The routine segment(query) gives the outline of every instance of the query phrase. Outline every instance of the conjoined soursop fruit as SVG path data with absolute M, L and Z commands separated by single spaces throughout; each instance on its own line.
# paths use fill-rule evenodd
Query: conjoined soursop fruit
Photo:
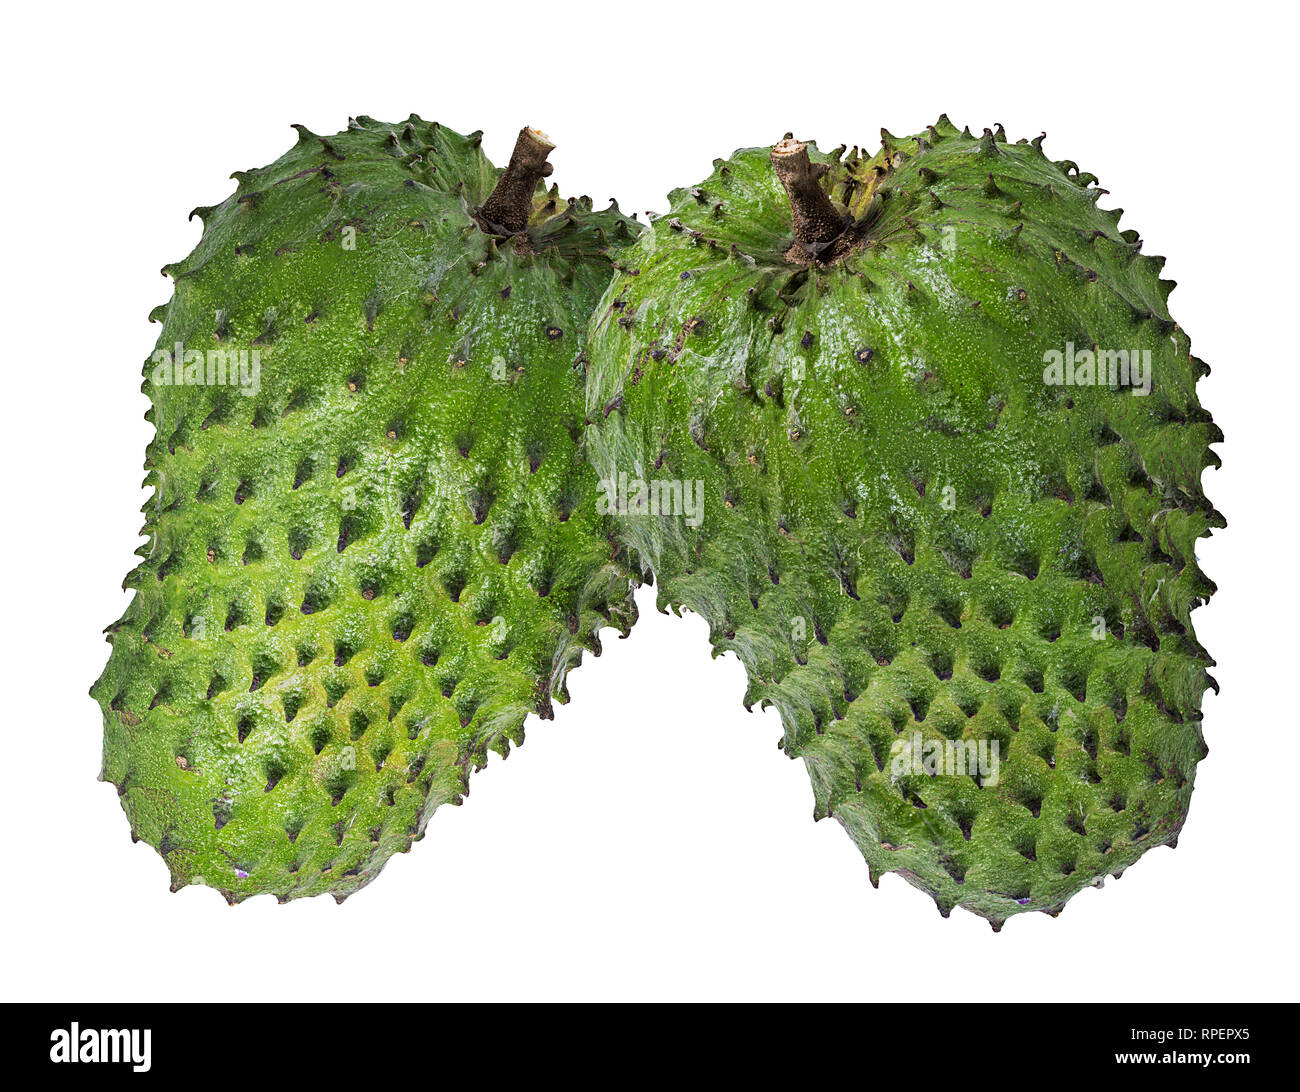
M 393 126 L 358 117 L 344 133 L 321 138 L 300 127 L 298 144 L 268 168 L 235 174 L 239 189 L 218 207 L 199 209 L 204 236 L 190 257 L 164 269 L 176 281 L 173 299 L 154 313 L 163 330 L 144 374 L 156 436 L 148 448 L 144 559 L 125 582 L 136 592 L 123 618 L 110 629 L 111 659 L 92 692 L 104 708 L 104 778 L 116 784 L 135 836 L 158 848 L 176 886 L 206 882 L 234 901 L 268 891 L 283 900 L 327 891 L 341 899 L 371 880 L 393 852 L 410 848 L 439 803 L 461 801 L 470 771 L 522 741 L 526 715 L 548 716 L 583 648 L 599 653 L 598 628 L 632 624 L 631 580 L 595 507 L 597 481 L 581 456 L 584 324 L 611 273 L 607 248 L 630 237 L 628 219 L 540 187 L 550 143 L 525 129 L 506 172 L 494 168 L 471 137 L 415 117 Z
M 1195 380 L 1207 371 L 1165 305 L 1172 285 L 1115 212 L 1100 210 L 1095 177 L 1045 157 L 1038 140 L 1009 144 L 1000 128 L 976 137 L 943 119 L 917 138 L 884 137 L 877 154 L 822 153 L 795 140 L 735 153 L 698 186 L 671 194 L 672 211 L 623 256 L 593 321 L 588 401 L 589 445 L 623 538 L 658 582 L 661 606 L 686 607 L 708 620 L 715 652 L 735 651 L 749 673 L 747 700 L 780 709 L 786 753 L 805 760 L 820 817 L 834 815 L 866 856 L 873 881 L 894 870 L 931 895 L 945 915 L 957 904 L 1000 924 L 1029 909 L 1057 913 L 1072 894 L 1124 869 L 1152 846 L 1176 843 L 1204 747 L 1199 712 L 1211 661 L 1194 636 L 1190 613 L 1214 591 L 1195 561 L 1196 540 L 1223 523 L 1199 486 L 1220 432 L 1196 400 Z

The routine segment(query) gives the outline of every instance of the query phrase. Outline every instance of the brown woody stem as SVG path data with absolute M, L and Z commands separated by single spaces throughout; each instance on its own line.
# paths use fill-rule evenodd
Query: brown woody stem
M 509 235 L 520 234 L 526 230 L 533 207 L 533 198 L 538 182 L 552 173 L 552 165 L 547 162 L 547 157 L 555 146 L 540 131 L 526 127 L 520 131 L 509 163 L 479 214 L 485 228 L 496 234 Z
M 811 164 L 806 144 L 787 136 L 772 148 L 770 158 L 774 171 L 786 190 L 793 214 L 795 241 L 806 253 L 815 258 L 845 230 L 845 222 L 818 181 L 828 170 L 825 164 Z

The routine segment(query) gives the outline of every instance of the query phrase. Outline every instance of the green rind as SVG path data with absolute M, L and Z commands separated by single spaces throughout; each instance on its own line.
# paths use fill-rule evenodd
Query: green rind
M 160 383 L 153 357 L 143 372 L 156 434 L 148 449 L 143 560 L 125 582 L 136 594 L 110 635 L 113 655 L 92 692 L 105 709 L 104 778 L 116 784 L 134 833 L 164 855 L 175 887 L 205 882 L 233 901 L 267 891 L 282 899 L 327 892 L 341 899 L 370 881 L 390 856 L 420 838 L 433 809 L 468 792 L 468 772 L 522 741 L 525 717 L 566 699 L 565 676 L 608 624 L 625 633 L 635 617 L 631 578 L 595 508 L 596 482 L 581 453 L 584 324 L 609 275 L 608 249 L 632 236 L 626 218 L 539 189 L 527 245 L 491 239 L 471 218 L 497 178 L 478 141 L 414 117 L 394 127 L 361 117 L 335 137 L 300 131 L 299 144 L 266 169 L 237 173 L 238 191 L 219 206 L 202 210 L 204 236 L 190 257 L 165 269 L 176 282 L 157 345 L 261 352 L 260 389 Z
M 789 205 L 762 149 L 740 150 L 698 186 L 672 194 L 672 209 L 624 256 L 594 318 L 587 408 L 590 452 L 599 474 L 705 482 L 703 525 L 643 513 L 618 516 L 619 533 L 659 584 L 660 605 L 694 610 L 708 621 L 715 653 L 735 651 L 750 676 L 746 702 L 779 707 L 787 752 L 806 761 L 820 817 L 835 815 L 865 855 L 873 878 L 896 870 L 933 896 L 943 914 L 957 904 L 1000 923 L 1025 910 L 1058 912 L 1072 894 L 1124 869 L 1155 844 L 1173 844 L 1185 819 L 1197 762 L 1204 754 L 1200 707 L 1212 662 L 1195 639 L 1190 613 L 1215 590 L 1196 564 L 1195 541 L 1222 523 L 1199 485 L 1221 434 L 1196 399 L 1195 380 L 1207 371 L 1169 314 L 1161 259 L 1143 255 L 1135 233 L 1118 230 L 1119 213 L 1100 210 L 1095 179 L 1044 157 L 1039 142 L 1010 144 L 999 132 L 959 133 L 945 117 L 919 138 L 890 138 L 877 156 L 809 153 L 830 168 L 823 184 L 864 229 L 866 244 L 833 266 L 803 269 L 783 258 L 792 241 Z M 1103 387 L 1046 386 L 1044 352 L 1076 346 L 1151 350 L 1155 387 L 1146 398 Z M 963 775 L 893 774 L 894 743 L 917 732 L 926 740 L 998 741 L 1002 763 L 996 787 Z

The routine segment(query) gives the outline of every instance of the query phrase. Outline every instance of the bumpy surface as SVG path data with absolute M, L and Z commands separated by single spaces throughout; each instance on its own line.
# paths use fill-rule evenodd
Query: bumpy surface
M 878 155 L 809 153 L 827 168 L 820 182 L 855 225 L 818 263 L 792 248 L 792 209 L 763 149 L 740 150 L 697 187 L 671 194 L 672 209 L 627 253 L 594 318 L 587 409 L 592 457 L 602 477 L 629 476 L 619 531 L 659 582 L 660 604 L 693 609 L 709 622 L 715 651 L 734 650 L 749 672 L 748 701 L 780 708 L 786 753 L 805 759 L 820 817 L 837 817 L 865 856 L 873 879 L 896 870 L 933 896 L 943 914 L 960 904 L 994 923 L 1029 909 L 1056 913 L 1074 892 L 1122 870 L 1152 846 L 1174 843 L 1186 816 L 1197 762 L 1204 756 L 1200 707 L 1211 661 L 1194 637 L 1190 614 L 1214 589 L 1195 563 L 1195 541 L 1222 523 L 1199 486 L 1220 433 L 1196 399 L 1195 380 L 1208 371 L 1169 314 L 1161 259 L 1143 255 L 1135 232 L 1118 230 L 1119 212 L 1099 210 L 1095 179 L 997 131 L 975 137 L 942 119 L 921 137 L 885 140 Z M 1089 350 L 1151 351 L 1152 390 L 1047 383 L 1048 353 Z M 672 481 L 705 483 L 702 523 L 661 514 Z M 980 744 L 998 744 L 995 777 L 941 760 Z M 940 760 L 907 763 L 903 742 Z M 636 478 L 652 483 L 637 509 Z
M 626 218 L 538 189 L 527 234 L 508 241 L 486 235 L 472 217 L 499 177 L 478 142 L 415 116 L 396 127 L 359 117 L 345 133 L 321 138 L 301 129 L 299 144 L 269 167 L 237 175 L 238 191 L 219 206 L 200 210 L 205 233 L 192 255 L 169 268 L 176 294 L 153 316 L 163 324 L 158 348 L 205 354 L 183 383 L 152 358 L 144 368 L 156 436 L 148 449 L 144 560 L 125 582 L 136 594 L 111 633 L 112 658 L 92 692 L 105 709 L 104 778 L 116 784 L 134 833 L 164 855 L 176 886 L 204 882 L 234 900 L 266 891 L 284 899 L 328 891 L 341 899 L 373 878 L 390 855 L 419 838 L 433 809 L 466 793 L 468 772 L 521 740 L 527 713 L 549 716 L 552 695 L 564 700 L 564 677 L 607 624 L 625 632 L 634 616 L 628 570 L 615 559 L 609 529 L 595 513 L 596 482 L 581 456 L 583 326 L 610 273 L 606 246 L 629 236 Z M 207 350 L 244 353 L 247 383 L 219 382 Z

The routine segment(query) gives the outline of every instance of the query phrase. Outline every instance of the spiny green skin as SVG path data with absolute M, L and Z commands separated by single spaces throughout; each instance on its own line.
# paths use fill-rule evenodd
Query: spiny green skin
M 392 853 L 410 848 L 439 803 L 460 802 L 471 768 L 521 742 L 526 714 L 550 715 L 551 696 L 565 700 L 564 678 L 606 624 L 625 632 L 635 618 L 628 569 L 614 559 L 611 532 L 594 511 L 596 480 L 581 455 L 583 325 L 610 274 L 606 246 L 629 235 L 625 218 L 539 190 L 529 231 L 533 254 L 482 233 L 471 218 L 499 175 L 470 138 L 414 117 L 397 127 L 360 117 L 336 137 L 309 134 L 269 168 L 238 174 L 238 192 L 203 215 L 204 237 L 190 257 L 164 270 L 176 280 L 173 300 L 158 311 L 161 347 L 261 349 L 261 386 L 253 398 L 231 387 L 158 385 L 144 366 L 156 437 L 148 448 L 144 560 L 125 582 L 137 593 L 111 634 L 112 658 L 92 691 L 105 713 L 104 778 L 116 784 L 134 833 L 164 854 L 176 887 L 201 881 L 232 900 L 270 891 L 282 900 L 329 891 L 340 900 L 372 879 Z
M 1034 909 L 1057 913 L 1073 893 L 1127 867 L 1151 846 L 1176 842 L 1204 746 L 1199 720 L 1210 660 L 1195 639 L 1189 613 L 1214 590 L 1195 562 L 1195 541 L 1222 523 L 1198 482 L 1221 434 L 1195 398 L 1195 379 L 1207 371 L 1167 312 L 1161 259 L 1142 256 L 1136 234 L 1117 230 L 1118 213 L 1098 210 L 1095 180 L 999 133 L 961 134 L 944 118 L 920 138 L 889 138 L 876 158 L 809 151 L 832 169 L 821 183 L 865 225 L 865 245 L 834 265 L 805 270 L 783 258 L 792 241 L 791 208 L 762 148 L 739 151 L 696 188 L 671 194 L 672 210 L 627 253 L 595 316 L 588 390 L 589 449 L 599 474 L 704 481 L 703 525 L 643 513 L 619 516 L 619 532 L 659 582 L 660 606 L 688 607 L 709 621 L 715 653 L 735 651 L 750 675 L 746 700 L 780 708 L 786 753 L 804 758 L 815 790 L 816 818 L 834 814 L 864 853 L 873 879 L 894 870 L 933 896 L 943 914 L 959 904 L 1000 925 L 1009 915 Z M 1155 388 L 1147 398 L 1103 387 L 1046 386 L 1044 351 L 1087 347 L 1151 349 Z M 1002 764 L 996 787 L 966 776 L 891 775 L 891 745 L 916 731 L 926 740 L 997 740 Z M 1093 640 L 1094 616 L 1106 619 L 1105 639 Z

